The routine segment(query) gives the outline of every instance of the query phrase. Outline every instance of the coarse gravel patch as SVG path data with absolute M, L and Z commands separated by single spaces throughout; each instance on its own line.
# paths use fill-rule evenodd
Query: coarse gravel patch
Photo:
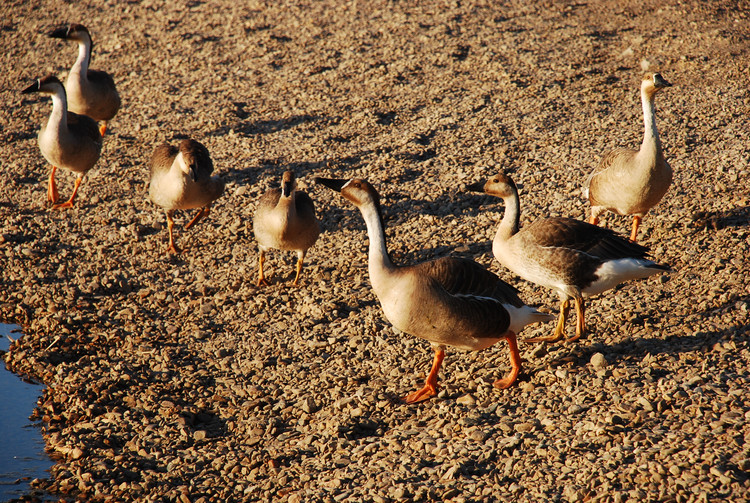
M 3 357 L 9 369 L 45 382 L 46 389 L 37 409 L 55 465 L 48 479 L 33 481 L 34 488 L 79 501 L 613 501 L 736 502 L 750 500 L 750 394 L 748 219 L 750 5 L 747 1 L 661 2 L 322 1 L 230 2 L 225 0 L 62 2 L 9 0 L 0 5 L 2 52 L 0 56 L 0 147 L 5 164 L 0 182 L 0 320 L 22 324 L 25 334 Z M 587 304 L 588 336 L 572 344 L 523 344 L 523 339 L 550 333 L 555 323 L 528 327 L 519 338 L 525 373 L 511 389 L 498 391 L 491 384 L 510 367 L 502 344 L 474 354 L 448 349 L 437 398 L 408 407 L 400 399 L 421 385 L 431 361 L 430 345 L 391 328 L 368 284 L 365 225 L 355 208 L 311 182 L 314 176 L 365 177 L 380 191 L 391 255 L 405 264 L 450 254 L 475 259 L 518 288 L 527 303 L 556 311 L 557 295 L 517 278 L 493 260 L 490 243 L 503 210 L 500 200 L 466 191 L 467 185 L 505 169 L 521 184 L 522 223 L 549 216 L 587 218 L 588 204 L 581 195 L 582 183 L 606 150 L 619 146 L 637 148 L 644 133 L 638 86 L 644 72 L 658 70 L 674 85 L 656 98 L 657 124 L 675 179 L 664 200 L 643 219 L 639 239 L 674 272 L 620 285 Z M 124 106 L 108 126 L 101 158 L 82 184 L 74 210 L 53 213 L 44 204 L 48 170 L 35 138 L 51 109 L 50 101 L 19 94 L 34 79 L 51 73 L 64 79 L 76 56 L 76 47 L 46 36 L 67 21 L 85 23 L 95 40 L 92 67 L 114 75 Z M 168 255 L 164 213 L 147 199 L 148 159 L 158 143 L 190 136 L 206 145 L 227 187 L 206 220 L 186 231 L 187 213 L 177 215 L 180 255 Z M 255 286 L 258 256 L 251 221 L 257 200 L 289 168 L 314 200 L 324 233 L 308 254 L 299 287 L 292 287 L 295 255 L 274 253 L 267 260 L 268 288 Z M 627 234 L 631 219 L 607 214 L 602 224 Z M 73 175 L 58 173 L 61 195 L 72 191 Z

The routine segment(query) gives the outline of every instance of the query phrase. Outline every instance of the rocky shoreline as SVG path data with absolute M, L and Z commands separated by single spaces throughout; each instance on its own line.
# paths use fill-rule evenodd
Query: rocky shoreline
M 92 5 L 12 1 L 1 6 L 4 47 L 0 91 L 6 105 L 0 136 L 6 166 L 0 205 L 0 320 L 21 324 L 25 334 L 4 357 L 8 368 L 48 385 L 38 407 L 48 448 L 57 461 L 50 478 L 33 484 L 66 500 L 93 501 L 622 501 L 746 501 L 750 494 L 749 307 L 750 190 L 745 182 L 750 156 L 747 2 L 522 3 L 499 7 L 490 2 L 239 3 L 215 0 L 171 3 L 111 1 Z M 521 183 L 522 224 L 544 216 L 586 217 L 580 186 L 603 152 L 615 146 L 637 146 L 643 131 L 636 85 L 646 69 L 658 69 L 675 85 L 657 98 L 657 120 L 675 180 L 666 197 L 642 222 L 643 243 L 675 272 L 620 286 L 589 303 L 590 335 L 574 344 L 523 344 L 523 339 L 553 331 L 553 323 L 527 328 L 519 338 L 525 373 L 514 387 L 500 392 L 491 386 L 510 366 L 502 345 L 475 354 L 448 350 L 438 398 L 408 407 L 400 399 L 422 383 L 432 355 L 427 343 L 393 331 L 368 285 L 364 223 L 355 209 L 311 182 L 313 176 L 364 177 L 380 190 L 392 256 L 404 263 L 452 254 L 475 259 L 518 288 L 527 303 L 556 310 L 556 296 L 510 275 L 493 260 L 489 243 L 503 210 L 497 199 L 466 192 L 466 185 L 506 169 Z M 75 58 L 75 49 L 45 36 L 59 22 L 86 22 L 95 40 L 94 66 L 114 74 L 124 105 L 109 127 L 101 159 L 81 187 L 76 209 L 53 213 L 43 204 L 48 171 L 36 144 L 36 133 L 51 109 L 49 100 L 29 100 L 18 93 L 32 79 L 50 73 L 63 76 Z M 193 136 L 206 145 L 228 187 L 205 221 L 185 232 L 188 214 L 179 215 L 177 236 L 184 253 L 168 256 L 165 217 L 146 197 L 147 161 L 158 142 Z M 257 250 L 251 227 L 256 200 L 289 168 L 315 201 L 324 232 L 309 253 L 299 286 L 293 289 L 294 255 L 270 254 L 266 268 L 271 287 L 256 288 Z M 608 215 L 604 224 L 626 234 L 629 220 Z M 63 172 L 59 190 L 67 195 L 74 178 Z

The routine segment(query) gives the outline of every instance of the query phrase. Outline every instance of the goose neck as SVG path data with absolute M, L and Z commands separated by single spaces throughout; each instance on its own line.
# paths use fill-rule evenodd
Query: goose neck
M 51 124 L 58 124 L 62 127 L 67 127 L 67 98 L 61 85 L 60 89 L 56 89 L 51 95 L 52 103 L 52 111 L 50 115 L 48 123 Z
M 642 89 L 641 96 L 644 125 L 644 136 L 641 149 L 641 152 L 648 151 L 661 151 L 661 145 L 656 123 L 656 117 L 654 101 L 655 94 Z
M 82 78 L 85 77 L 86 73 L 89 68 L 91 57 L 92 47 L 92 43 L 90 39 L 86 38 L 78 42 L 78 56 L 76 61 L 74 64 L 74 68 L 79 67 Z
M 505 240 L 509 239 L 518 232 L 520 219 L 520 206 L 518 193 L 516 187 L 511 187 L 511 195 L 504 197 L 503 198 L 505 209 L 500 225 L 498 227 L 495 239 Z
M 396 269 L 388 253 L 383 221 L 378 207 L 372 203 L 368 203 L 360 206 L 360 210 L 364 218 L 366 224 L 369 241 L 368 262 L 369 271 L 371 277 L 377 277 L 384 271 L 390 271 Z

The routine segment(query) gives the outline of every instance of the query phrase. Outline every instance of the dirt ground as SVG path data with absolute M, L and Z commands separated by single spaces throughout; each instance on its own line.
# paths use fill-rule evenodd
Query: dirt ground
M 48 385 L 38 408 L 49 450 L 58 460 L 49 479 L 34 481 L 30 501 L 42 491 L 80 501 L 746 501 L 750 496 L 750 379 L 748 249 L 750 130 L 750 3 L 745 1 L 543 2 L 444 1 L 135 1 L 73 2 L 5 0 L 0 7 L 0 119 L 0 147 L 4 166 L 0 184 L 0 319 L 23 325 L 25 336 L 4 356 L 9 367 Z M 509 366 L 505 343 L 476 354 L 449 350 L 436 399 L 410 407 L 399 400 L 422 383 L 432 355 L 428 343 L 395 331 L 385 318 L 367 280 L 365 226 L 358 212 L 338 195 L 312 183 L 313 176 L 366 177 L 381 193 L 390 248 L 395 260 L 405 263 L 451 254 L 475 259 L 518 288 L 526 302 L 557 312 L 556 295 L 510 274 L 493 259 L 490 242 L 503 210 L 500 200 L 467 192 L 466 186 L 504 169 L 521 185 L 522 224 L 547 215 L 586 218 L 589 206 L 580 193 L 584 180 L 607 150 L 619 146 L 637 148 L 644 132 L 638 87 L 643 73 L 658 71 L 674 85 L 656 98 L 657 124 L 675 179 L 663 201 L 644 219 L 639 239 L 675 272 L 619 286 L 588 303 L 589 336 L 573 344 L 524 344 L 522 339 L 551 332 L 553 323 L 528 328 L 520 336 L 525 375 L 514 387 L 499 392 L 490 386 Z M 95 41 L 92 67 L 112 74 L 124 103 L 109 127 L 100 160 L 84 181 L 74 210 L 51 212 L 45 200 L 48 169 L 35 138 L 51 110 L 51 100 L 19 94 L 36 78 L 51 74 L 64 79 L 77 54 L 75 46 L 46 35 L 70 21 L 87 25 Z M 176 240 L 186 251 L 168 256 L 164 213 L 147 199 L 148 160 L 157 144 L 188 137 L 204 142 L 228 187 L 204 223 L 185 231 L 188 213 L 179 214 Z M 291 288 L 292 254 L 271 253 L 267 270 L 272 286 L 256 288 L 257 248 L 251 228 L 256 200 L 292 169 L 315 202 L 324 232 L 308 256 L 300 287 Z M 630 219 L 609 214 L 603 225 L 628 233 Z M 62 198 L 72 191 L 73 174 L 58 174 Z

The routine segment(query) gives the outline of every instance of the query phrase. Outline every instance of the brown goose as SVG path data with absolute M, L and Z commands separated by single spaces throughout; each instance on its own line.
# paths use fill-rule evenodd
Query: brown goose
M 268 190 L 261 198 L 255 212 L 253 222 L 255 236 L 259 246 L 259 271 L 257 284 L 268 286 L 268 282 L 265 278 L 263 267 L 267 250 L 274 249 L 295 251 L 297 255 L 296 274 L 293 284 L 297 286 L 307 251 L 316 241 L 320 232 L 319 224 L 315 216 L 314 204 L 310 197 L 304 192 L 296 190 L 295 174 L 291 171 L 287 171 L 283 174 L 281 188 Z
M 484 183 L 469 185 L 469 189 L 485 193 L 502 198 L 505 204 L 505 212 L 493 241 L 493 254 L 498 261 L 514 273 L 531 282 L 557 291 L 561 300 L 559 320 L 554 333 L 550 338 L 529 339 L 529 341 L 554 341 L 563 337 L 566 319 L 571 298 L 574 302 L 577 316 L 576 335 L 566 341 L 575 341 L 585 333 L 584 309 L 583 298 L 601 293 L 627 280 L 643 278 L 669 270 L 668 266 L 655 263 L 647 258 L 647 248 L 618 235 L 613 231 L 578 220 L 566 218 L 545 218 L 519 229 L 520 205 L 516 185 L 510 177 L 501 173 Z
M 213 163 L 206 147 L 197 141 L 185 138 L 177 147 L 164 143 L 156 147 L 151 159 L 149 195 L 152 201 L 165 209 L 168 224 L 169 238 L 168 253 L 179 253 L 180 251 L 175 244 L 173 236 L 173 216 L 175 210 L 199 209 L 195 216 L 184 228 L 189 229 L 201 219 L 209 215 L 211 204 L 223 194 L 225 184 L 221 178 L 211 176 L 213 169 Z
M 38 93 L 51 96 L 53 105 L 49 118 L 38 134 L 38 142 L 41 153 L 52 166 L 49 177 L 47 199 L 53 204 L 52 209 L 61 209 L 72 208 L 78 190 L 84 176 L 95 164 L 99 158 L 102 146 L 102 139 L 95 121 L 88 117 L 67 111 L 67 101 L 65 89 L 60 80 L 53 76 L 46 76 L 23 90 L 23 94 Z M 77 173 L 74 190 L 69 200 L 64 203 L 58 203 L 59 195 L 55 181 L 55 174 L 58 167 Z
M 385 316 L 398 330 L 429 341 L 435 352 L 432 367 L 423 388 L 405 397 L 407 404 L 422 401 L 438 393 L 437 376 L 445 355 L 445 345 L 467 350 L 482 350 L 504 339 L 509 343 L 511 371 L 507 377 L 493 382 L 496 388 L 505 389 L 514 383 L 522 367 L 515 336 L 528 324 L 549 320 L 555 317 L 525 305 L 519 298 L 517 290 L 472 260 L 445 257 L 408 266 L 395 265 L 388 254 L 378 194 L 368 182 L 360 179 L 344 180 L 319 178 L 315 180 L 339 192 L 359 209 L 366 223 L 369 242 L 368 270 L 373 289 L 381 304 Z
M 87 28 L 80 24 L 72 24 L 67 27 L 57 29 L 50 33 L 50 37 L 78 42 L 79 49 L 78 57 L 70 71 L 65 85 L 68 97 L 70 110 L 76 113 L 86 115 L 101 123 L 100 133 L 103 137 L 107 128 L 107 124 L 118 112 L 121 102 L 115 83 L 110 75 L 102 71 L 88 69 L 91 59 L 93 44 L 91 36 Z
M 656 124 L 654 101 L 655 96 L 659 90 L 672 85 L 658 73 L 645 75 L 641 84 L 641 97 L 645 130 L 642 144 L 639 151 L 621 148 L 610 151 L 604 156 L 599 165 L 589 177 L 584 187 L 584 197 L 588 198 L 591 205 L 590 223 L 597 224 L 600 215 L 606 210 L 622 215 L 633 215 L 633 222 L 630 240 L 636 241 L 639 224 L 646 213 L 660 201 L 667 191 L 672 181 L 673 171 L 665 159 Z

